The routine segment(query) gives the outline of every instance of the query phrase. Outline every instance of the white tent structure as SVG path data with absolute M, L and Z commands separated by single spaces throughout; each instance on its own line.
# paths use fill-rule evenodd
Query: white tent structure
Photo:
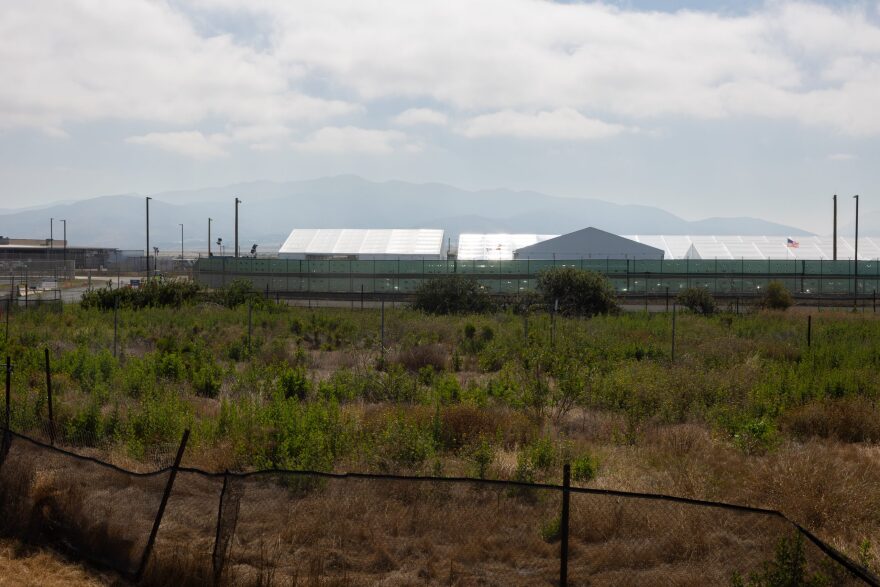
M 279 257 L 289 259 L 326 259 L 341 258 L 361 260 L 400 259 L 427 260 L 435 260 L 443 258 L 443 230 L 437 229 L 298 229 L 293 230 L 279 250 Z
M 773 259 L 831 260 L 833 256 L 833 238 L 818 236 L 791 236 L 667 235 L 628 235 L 626 238 L 664 250 L 666 259 L 750 259 L 754 260 Z M 880 238 L 859 237 L 859 259 L 864 260 L 880 259 Z M 854 239 L 838 237 L 837 252 L 837 260 L 851 260 L 855 257 Z
M 458 241 L 457 258 L 463 260 L 510 260 L 514 258 L 514 252 L 518 249 L 536 244 L 557 237 L 558 235 L 524 234 L 499 233 L 491 234 L 478 234 L 466 233 L 460 235 Z

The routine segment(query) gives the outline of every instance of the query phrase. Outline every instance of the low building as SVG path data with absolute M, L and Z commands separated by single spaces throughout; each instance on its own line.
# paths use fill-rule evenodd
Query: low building
M 279 250 L 278 257 L 289 259 L 339 259 L 362 260 L 403 259 L 422 260 L 438 260 L 444 258 L 443 230 L 437 229 L 298 229 L 293 230 Z
M 514 259 L 543 260 L 615 259 L 660 260 L 664 258 L 664 251 L 593 227 L 590 227 L 539 242 L 529 246 L 518 248 L 514 253 Z

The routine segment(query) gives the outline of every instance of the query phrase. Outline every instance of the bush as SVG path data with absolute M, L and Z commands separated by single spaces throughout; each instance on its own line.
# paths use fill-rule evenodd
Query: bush
M 568 267 L 554 267 L 540 273 L 537 286 L 543 301 L 549 307 L 553 307 L 558 299 L 558 311 L 564 315 L 575 315 L 590 316 L 601 314 L 617 313 L 619 309 L 616 300 L 614 290 L 607 278 L 599 273 Z
M 81 300 L 81 306 L 85 308 L 95 308 L 105 311 L 113 310 L 118 304 L 118 308 L 140 309 L 150 307 L 172 307 L 176 308 L 195 302 L 201 287 L 196 283 L 188 281 L 167 281 L 163 279 L 152 279 L 147 281 L 140 287 L 136 289 L 127 287 L 113 289 L 109 287 L 97 289 L 84 293 Z
M 595 477 L 598 470 L 598 464 L 595 458 L 589 455 L 583 455 L 576 458 L 571 462 L 571 478 L 575 481 L 586 482 L 591 480 Z
M 793 305 L 793 299 L 790 293 L 783 283 L 777 281 L 773 281 L 768 284 L 763 296 L 763 307 L 775 310 L 785 310 Z
M 489 312 L 494 306 L 489 295 L 475 279 L 458 275 L 447 275 L 428 280 L 422 283 L 415 293 L 414 309 L 437 315 L 477 313 Z
M 677 303 L 687 308 L 695 313 L 706 316 L 711 315 L 717 311 L 717 305 L 715 299 L 707 289 L 699 287 L 693 287 L 683 290 L 677 297 Z

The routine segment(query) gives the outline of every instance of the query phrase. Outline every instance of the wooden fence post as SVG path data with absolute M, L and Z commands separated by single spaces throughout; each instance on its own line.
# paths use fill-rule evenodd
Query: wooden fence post
M 565 464 L 563 468 L 563 484 L 562 509 L 560 523 L 560 535 L 561 539 L 560 554 L 560 587 L 567 587 L 568 583 L 569 527 L 570 474 L 570 464 Z

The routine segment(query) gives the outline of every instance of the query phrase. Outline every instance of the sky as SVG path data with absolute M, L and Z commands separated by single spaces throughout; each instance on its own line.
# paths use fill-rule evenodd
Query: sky
M 880 0 L 844 2 L 729 0 L 566 2 L 521 0 L 7 0 L 0 21 L 0 210 L 119 193 L 147 194 L 265 179 L 283 181 L 352 173 L 374 180 L 436 181 L 471 189 L 503 187 L 661 207 L 690 220 L 714 216 L 754 216 L 827 234 L 832 193 L 841 194 L 841 216 L 851 214 L 852 194 L 861 193 L 862 212 L 880 211 L 880 164 Z

